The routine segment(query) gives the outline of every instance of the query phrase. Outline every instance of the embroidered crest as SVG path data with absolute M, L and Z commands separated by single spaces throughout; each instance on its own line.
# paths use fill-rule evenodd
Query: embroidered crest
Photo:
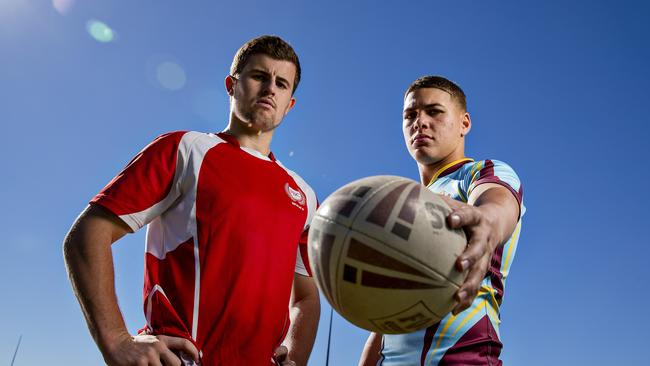
M 302 209 L 305 204 L 306 200 L 305 196 L 304 195 L 301 191 L 294 189 L 287 183 L 286 182 L 284 187 L 287 194 L 292 201 L 292 203 L 296 204 Z

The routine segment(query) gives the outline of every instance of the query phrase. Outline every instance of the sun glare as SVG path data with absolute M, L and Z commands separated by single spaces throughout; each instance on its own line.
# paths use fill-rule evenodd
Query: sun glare
M 97 20 L 91 20 L 86 23 L 86 28 L 91 37 L 99 42 L 106 43 L 113 41 L 115 37 L 115 33 L 109 26 L 102 22 Z

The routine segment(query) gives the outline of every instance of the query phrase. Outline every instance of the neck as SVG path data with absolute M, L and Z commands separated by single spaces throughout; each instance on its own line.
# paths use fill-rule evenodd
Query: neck
M 465 158 L 464 151 L 460 151 L 460 153 L 456 154 L 451 154 L 441 160 L 431 164 L 423 164 L 418 162 L 418 167 L 422 184 L 426 186 L 430 185 L 433 181 L 439 177 L 440 173 L 460 160 Z
M 264 132 L 247 127 L 245 122 L 243 122 L 231 115 L 228 125 L 223 131 L 223 132 L 233 136 L 237 139 L 241 147 L 244 147 L 256 150 L 266 156 L 270 154 L 270 146 L 273 134 L 273 130 Z

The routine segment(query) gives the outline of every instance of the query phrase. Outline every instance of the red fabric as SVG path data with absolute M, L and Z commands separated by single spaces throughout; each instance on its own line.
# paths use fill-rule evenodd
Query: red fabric
M 137 216 L 139 220 L 153 224 L 158 235 L 147 235 L 147 250 L 145 266 L 144 307 L 145 315 L 151 305 L 150 324 L 145 328 L 149 333 L 179 336 L 191 339 L 194 317 L 198 315 L 195 343 L 202 352 L 202 365 L 268 365 L 276 347 L 282 342 L 289 325 L 288 308 L 298 244 L 301 239 L 308 215 L 307 203 L 288 194 L 288 189 L 306 196 L 303 190 L 286 171 L 275 162 L 258 158 L 240 149 L 239 145 L 228 136 L 219 136 L 229 141 L 224 142 L 214 136 L 196 138 L 190 144 L 182 131 L 161 136 L 148 146 L 91 201 L 104 206 L 119 216 Z M 151 206 L 163 201 L 169 203 L 163 214 L 153 217 Z M 181 243 L 174 242 L 175 236 L 184 237 L 186 227 L 196 227 L 196 237 L 183 238 Z M 194 216 L 178 216 L 183 208 L 195 206 Z M 202 150 L 194 147 L 206 141 L 214 145 Z M 198 314 L 195 314 L 195 292 L 198 288 Z M 197 262 L 200 269 L 198 280 L 195 271 Z M 163 289 L 149 296 L 155 288 Z M 179 195 L 169 200 L 166 195 Z M 155 239 L 162 243 L 148 242 Z
M 130 213 L 140 212 L 160 201 L 169 193 L 176 169 L 178 145 L 185 132 L 179 131 L 165 134 L 158 137 L 131 160 L 127 166 L 97 195 L 92 199 L 90 203 L 98 203 L 107 208 L 115 214 L 119 216 Z

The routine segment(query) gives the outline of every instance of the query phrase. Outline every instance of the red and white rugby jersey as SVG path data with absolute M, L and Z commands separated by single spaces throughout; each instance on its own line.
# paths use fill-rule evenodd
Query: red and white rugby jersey
M 105 207 L 118 216 L 135 231 L 147 224 L 144 294 L 144 308 L 147 324 L 144 330 L 150 333 L 184 337 L 193 341 L 202 353 L 202 365 L 268 365 L 275 347 L 282 342 L 289 324 L 288 307 L 294 271 L 309 276 L 306 252 L 306 231 L 317 205 L 315 193 L 300 177 L 280 164 L 271 154 L 267 157 L 254 150 L 241 147 L 233 136 L 222 133 L 173 132 L 158 137 L 132 160 L 91 202 Z

